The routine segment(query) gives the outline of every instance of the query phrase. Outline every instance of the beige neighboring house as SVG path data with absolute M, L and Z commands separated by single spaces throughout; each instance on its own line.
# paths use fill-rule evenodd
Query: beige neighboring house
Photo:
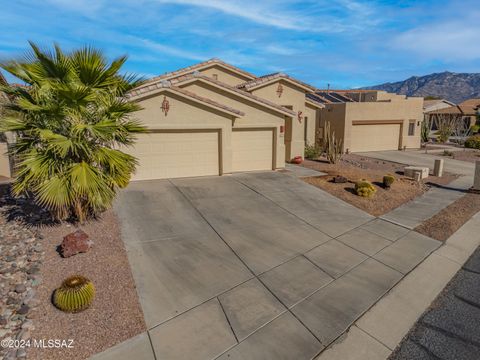
M 423 97 L 408 97 L 377 90 L 319 90 L 309 97 L 325 105 L 325 109 L 320 111 L 319 122 L 319 140 L 323 138 L 323 128 L 326 122 L 330 123 L 331 132 L 335 131 L 335 136 L 343 141 L 343 151 L 348 152 L 363 152 L 385 150 L 397 150 L 405 148 L 420 148 L 421 140 L 420 127 L 423 120 Z
M 434 109 L 429 111 L 425 111 L 425 116 L 428 116 L 432 119 L 438 118 L 440 116 L 448 116 L 462 122 L 465 129 L 468 129 L 477 123 L 479 115 L 480 98 L 472 98 L 474 99 L 469 99 L 457 105 L 454 104 L 450 106 L 437 109 Z M 434 121 L 432 129 L 436 131 L 436 125 Z
M 447 108 L 454 106 L 456 106 L 456 104 L 445 99 L 435 99 L 433 100 L 424 100 L 424 104 L 423 107 L 424 113 L 426 113 Z
M 11 164 L 9 157 L 7 153 L 8 149 L 7 137 L 3 134 L 0 134 L 0 178 L 5 177 L 10 178 L 12 173 Z M 6 94 L 0 91 L 0 117 L 3 112 L 1 106 L 5 103 L 9 101 L 9 100 Z M 7 81 L 0 71 L 0 85 L 6 85 Z

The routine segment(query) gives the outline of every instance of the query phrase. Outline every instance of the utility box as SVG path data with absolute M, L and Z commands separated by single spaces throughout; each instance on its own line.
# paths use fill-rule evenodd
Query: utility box
M 428 178 L 429 174 L 429 169 L 428 167 L 408 166 L 404 168 L 404 175 L 411 178 L 415 178 L 415 173 L 420 173 L 420 178 L 423 179 Z

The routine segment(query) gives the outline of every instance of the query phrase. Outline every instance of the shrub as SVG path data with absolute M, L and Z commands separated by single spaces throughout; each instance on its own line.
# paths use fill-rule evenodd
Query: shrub
M 95 295 L 95 289 L 93 283 L 88 279 L 80 275 L 74 275 L 64 280 L 60 288 L 56 289 L 53 298 L 54 305 L 61 310 L 67 312 L 79 312 L 88 308 L 91 304 Z
M 444 150 L 443 152 L 443 156 L 453 156 L 453 152 L 449 150 Z
M 355 191 L 357 195 L 364 197 L 371 197 L 376 191 L 375 187 L 368 181 L 366 180 L 362 180 L 355 183 Z
M 321 154 L 321 149 L 316 145 L 307 144 L 305 147 L 304 153 L 305 153 L 304 157 L 307 159 L 314 159 L 318 158 Z
M 470 132 L 472 134 L 474 134 L 479 133 L 480 129 L 480 125 L 473 125 L 472 127 L 471 125 Z
M 468 138 L 465 142 L 464 146 L 467 148 L 480 149 L 480 136 L 476 135 L 477 136 L 472 136 Z
M 395 181 L 395 177 L 393 175 L 389 174 L 388 174 L 383 177 L 383 184 L 384 188 L 389 189 L 394 182 Z

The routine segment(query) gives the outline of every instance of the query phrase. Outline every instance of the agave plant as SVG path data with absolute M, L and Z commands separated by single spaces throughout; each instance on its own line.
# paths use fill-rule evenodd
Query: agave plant
M 132 118 L 132 113 L 140 109 L 137 104 L 126 101 L 124 95 L 132 88 L 139 85 L 140 79 L 133 75 L 121 75 L 120 70 L 127 58 L 123 55 L 109 63 L 101 51 L 86 47 L 66 53 L 57 44 L 52 51 L 41 49 L 31 42 L 31 51 L 24 59 L 11 61 L 0 64 L 3 69 L 25 82 L 27 86 L 4 86 L 0 87 L 13 101 L 8 105 L 9 113 L 1 119 L 0 130 L 16 133 L 16 141 L 10 149 L 16 163 L 15 178 L 12 188 L 14 195 L 32 194 L 38 204 L 47 208 L 59 219 L 74 217 L 82 222 L 87 218 L 107 209 L 112 203 L 117 190 L 127 185 L 136 165 L 136 159 L 120 149 L 133 144 L 137 133 L 144 132 L 145 128 L 137 121 Z

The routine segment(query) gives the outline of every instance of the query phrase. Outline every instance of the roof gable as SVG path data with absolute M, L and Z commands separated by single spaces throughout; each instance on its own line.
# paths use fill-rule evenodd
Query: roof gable
M 143 87 L 159 81 L 168 80 L 184 75 L 191 74 L 197 71 L 204 70 L 213 67 L 218 67 L 223 68 L 231 72 L 239 75 L 245 78 L 250 79 L 255 79 L 256 76 L 248 72 L 236 67 L 221 60 L 216 58 L 214 58 L 206 61 L 195 64 L 172 72 L 168 72 L 162 75 L 155 77 L 148 80 L 143 84 L 138 87 Z
M 249 91 L 262 87 L 269 85 L 269 84 L 277 82 L 281 80 L 285 81 L 292 84 L 297 87 L 307 92 L 315 92 L 316 88 L 303 82 L 292 77 L 284 73 L 278 72 L 280 73 L 275 73 L 262 76 L 251 80 L 241 84 L 236 87 L 242 89 Z
M 200 74 L 192 74 L 176 78 L 171 80 L 172 85 L 179 86 L 181 87 L 183 84 L 187 84 L 198 81 L 206 83 L 214 87 L 235 95 L 248 100 L 252 102 L 260 105 L 269 109 L 290 117 L 297 116 L 295 112 L 272 102 L 242 90 L 211 78 Z
M 210 99 L 203 97 L 179 87 L 173 86 L 168 82 L 161 82 L 147 86 L 149 87 L 138 88 L 131 91 L 126 96 L 127 100 L 134 101 L 139 101 L 145 98 L 158 95 L 166 92 L 170 92 L 182 97 L 224 113 L 230 115 L 237 117 L 245 116 L 244 112 L 219 103 Z

